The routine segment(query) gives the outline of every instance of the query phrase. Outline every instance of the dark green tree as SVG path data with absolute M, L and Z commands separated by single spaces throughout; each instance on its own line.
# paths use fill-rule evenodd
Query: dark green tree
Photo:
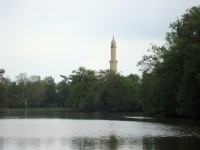
M 4 78 L 3 75 L 4 77 L 5 70 L 4 69 L 0 69 L 0 83 L 2 83 Z
M 40 76 L 34 75 L 33 75 L 29 77 L 28 86 L 30 92 L 29 97 L 29 103 L 30 107 L 40 107 L 44 106 L 44 102 L 46 97 L 46 93 L 44 92 L 46 92 L 45 83 L 41 80 Z
M 4 78 L 5 69 L 4 71 L 4 69 L 0 69 L 0 108 L 6 108 L 7 106 L 7 100 L 8 102 L 7 96 L 8 92 L 8 88 L 10 81 L 9 79 Z
M 56 98 L 57 97 L 56 90 L 56 85 L 53 77 L 49 76 L 44 78 L 45 90 L 45 96 L 44 107 L 57 107 L 57 103 Z
M 95 84 L 97 80 L 96 76 L 95 75 L 95 71 L 85 69 L 84 67 L 80 67 L 77 71 L 73 71 L 72 75 L 70 75 L 69 80 L 70 78 L 69 89 L 69 100 L 67 103 L 67 105 L 73 107 L 73 108 L 77 108 L 91 110 L 94 108 L 94 102 L 96 97 Z
M 142 66 L 143 78 L 141 84 L 141 91 L 144 91 L 144 87 L 150 87 L 147 93 L 145 95 L 141 95 L 143 93 L 140 93 L 142 100 L 146 99 L 144 104 L 144 110 L 146 107 L 149 111 L 154 110 L 158 110 L 155 112 L 167 116 L 181 115 L 186 116 L 193 116 L 195 117 L 200 116 L 200 101 L 199 103 L 200 95 L 199 83 L 200 65 L 200 7 L 198 6 L 190 9 L 186 11 L 186 14 L 182 15 L 180 19 L 170 25 L 171 32 L 167 33 L 166 39 L 167 43 L 161 47 L 153 47 L 152 49 L 157 51 L 152 51 L 153 53 L 149 56 L 144 56 L 142 60 L 138 64 Z M 152 91 L 150 88 L 154 88 Z
M 65 107 L 67 103 L 69 95 L 69 84 L 67 78 L 68 77 L 64 77 L 64 79 L 56 85 L 57 97 L 57 103 L 59 107 Z
M 108 72 L 110 73 L 106 73 L 101 83 L 102 84 L 100 94 L 100 100 L 101 108 L 105 110 L 115 110 L 124 111 L 133 110 L 137 110 L 139 109 L 139 105 L 137 97 L 137 89 L 133 82 L 133 75 L 128 76 L 130 77 L 125 77 L 119 74 L 114 74 L 116 73 Z M 134 77 L 138 78 L 135 76 L 134 76 Z M 134 81 L 135 83 L 135 78 Z
M 178 105 L 178 109 L 177 110 L 178 114 L 188 116 L 200 116 L 200 92 L 199 85 L 200 79 L 199 81 L 200 67 L 200 6 L 197 6 L 187 10 L 185 14 L 179 19 L 175 22 L 171 24 L 172 32 L 171 34 L 168 34 L 167 39 L 171 42 L 170 44 L 170 48 L 174 51 L 176 51 L 177 63 L 182 70 L 180 78 L 180 83 L 178 89 L 178 93 L 176 97 Z M 178 61 L 178 60 L 183 60 L 179 62 Z
M 20 73 L 20 74 L 16 76 L 16 83 L 18 87 L 18 91 L 19 99 L 24 103 L 24 107 L 26 108 L 29 107 L 29 97 L 30 91 L 27 85 L 28 81 L 28 78 L 26 73 Z
M 20 92 L 21 94 L 21 90 L 20 86 L 17 85 L 16 82 L 11 82 L 11 83 L 8 90 L 8 107 L 11 108 L 24 108 L 24 103 L 21 99 Z

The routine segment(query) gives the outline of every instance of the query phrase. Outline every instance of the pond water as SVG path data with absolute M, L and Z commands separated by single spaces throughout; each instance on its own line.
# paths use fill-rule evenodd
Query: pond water
M 136 150 L 200 150 L 200 123 L 198 120 L 176 119 L 162 119 L 145 117 L 132 113 L 106 113 L 88 112 L 86 113 L 74 111 L 54 110 L 47 111 L 11 111 L 0 115 L 0 150 L 127 150 L 131 149 Z

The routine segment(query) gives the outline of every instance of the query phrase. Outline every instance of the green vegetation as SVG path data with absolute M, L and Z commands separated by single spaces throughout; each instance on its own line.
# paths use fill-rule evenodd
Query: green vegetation
M 181 116 L 200 117 L 200 6 L 196 7 L 193 7 L 189 10 L 179 19 L 175 22 L 170 25 L 171 32 L 166 34 L 166 44 L 160 47 L 156 46 L 152 46 L 152 48 L 148 51 L 152 54 L 144 56 L 142 60 L 138 63 L 143 73 L 141 83 L 140 100 L 143 107 L 146 112 L 151 113 L 161 114 L 167 116 L 172 116 L 177 115 Z
M 171 32 L 166 34 L 166 44 L 162 46 L 153 45 L 148 51 L 150 55 L 145 55 L 138 64 L 142 73 L 141 79 L 138 75 L 132 74 L 125 76 L 113 73 L 107 70 L 101 70 L 97 72 L 92 70 L 88 70 L 82 67 L 77 70 L 73 71 L 69 77 L 62 76 L 63 80 L 56 84 L 53 77 L 47 77 L 42 80 L 39 76 L 33 76 L 27 77 L 27 75 L 23 73 L 16 76 L 16 80 L 12 81 L 3 77 L 5 70 L 1 69 L 0 72 L 0 108 L 53 108 L 57 107 L 70 108 L 85 110 L 112 111 L 143 111 L 148 114 L 166 116 L 175 116 L 200 117 L 200 7 L 198 6 L 190 9 L 175 22 L 170 24 Z
M 78 70 L 72 72 L 72 74 L 67 78 L 56 84 L 54 81 L 53 77 L 47 77 L 42 80 L 39 76 L 34 75 L 29 77 L 24 73 L 19 74 L 14 82 L 8 79 L 4 79 L 1 83 L 2 90 L 1 91 L 1 108 L 63 108 L 70 108 L 84 110 L 97 110 L 101 111 L 103 110 L 107 111 L 118 110 L 122 111 L 131 110 L 141 110 L 138 98 L 137 92 L 140 86 L 139 82 L 140 80 L 139 76 L 135 75 L 129 75 L 127 78 L 119 74 L 115 74 L 108 71 L 101 71 L 97 72 L 80 67 Z

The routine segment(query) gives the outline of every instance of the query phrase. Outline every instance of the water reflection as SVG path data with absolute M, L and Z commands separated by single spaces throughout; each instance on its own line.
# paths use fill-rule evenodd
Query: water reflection
M 83 137 L 61 138 L 60 139 L 54 138 L 48 138 L 44 139 L 36 138 L 11 138 L 6 139 L 4 138 L 0 138 L 0 149 L 2 150 L 6 149 L 7 150 L 11 150 L 15 149 L 18 150 L 35 149 L 39 150 L 52 149 L 65 149 L 86 150 L 84 149 L 91 150 L 99 149 L 106 150 L 116 150 L 120 149 L 125 150 L 129 149 L 140 150 L 170 150 L 174 149 L 179 150 L 199 150 L 200 145 L 200 141 L 198 138 L 194 137 L 181 137 L 177 138 L 173 137 L 165 137 L 161 138 L 151 137 L 146 137 L 141 139 L 133 138 L 128 138 L 130 139 L 114 136 L 116 135 L 110 135 L 109 137 L 93 138 Z
M 158 138 L 148 137 L 140 139 L 133 139 L 135 138 L 127 139 L 119 138 L 113 135 L 112 135 L 108 138 L 97 139 L 83 138 L 75 138 L 73 139 L 71 144 L 72 144 L 73 149 L 80 149 L 78 150 L 87 149 L 93 149 L 112 150 L 123 149 L 128 150 L 126 149 L 145 150 L 173 150 L 171 149 L 180 150 L 199 150 L 200 144 L 200 140 L 197 138 L 189 138 L 185 137 L 177 138 L 172 137 Z
M 143 138 L 142 140 L 143 150 L 169 150 L 173 149 L 178 150 L 198 150 L 200 146 L 200 139 L 195 137 L 169 137 L 157 138 L 153 138 L 147 137 L 149 138 Z
M 107 120 L 120 119 L 130 113 L 126 113 L 126 112 L 121 113 L 113 112 L 115 113 L 109 112 L 102 113 L 98 112 L 86 112 L 76 111 L 70 110 L 72 111 L 64 110 L 51 110 L 41 109 L 40 111 L 34 110 L 23 110 L 13 111 L 9 111 L 3 114 L 0 114 L 0 118 L 8 118 L 12 119 L 21 118 L 25 119 L 28 118 L 34 119 L 32 118 L 60 118 L 77 119 L 102 119 Z M 135 113 L 134 115 L 136 115 Z
M 66 149 L 73 150 L 127 150 L 131 149 L 138 150 L 170 150 L 174 149 L 179 150 L 199 150 L 200 144 L 200 126 L 198 121 L 184 120 L 174 120 L 148 119 L 136 116 L 136 117 L 127 118 L 123 116 L 133 116 L 133 114 L 119 113 L 88 113 L 76 112 L 54 111 L 43 111 L 39 112 L 29 111 L 26 112 L 21 111 L 17 112 L 10 112 L 3 116 L 1 116 L 0 123 L 0 150 L 44 150 Z
M 120 146 L 119 139 L 114 135 L 112 135 L 108 137 L 96 138 L 91 138 L 81 137 L 77 137 L 70 139 L 71 143 L 71 147 L 73 147 L 75 149 L 106 149 L 115 150 L 119 148 Z M 121 144 L 123 144 L 122 142 Z

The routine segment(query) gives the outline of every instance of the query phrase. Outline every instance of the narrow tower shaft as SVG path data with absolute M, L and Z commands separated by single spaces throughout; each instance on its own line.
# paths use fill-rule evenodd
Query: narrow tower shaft
M 116 59 L 116 43 L 113 35 L 113 38 L 111 42 L 111 54 L 110 67 L 110 71 L 117 73 L 117 63 L 118 61 Z

